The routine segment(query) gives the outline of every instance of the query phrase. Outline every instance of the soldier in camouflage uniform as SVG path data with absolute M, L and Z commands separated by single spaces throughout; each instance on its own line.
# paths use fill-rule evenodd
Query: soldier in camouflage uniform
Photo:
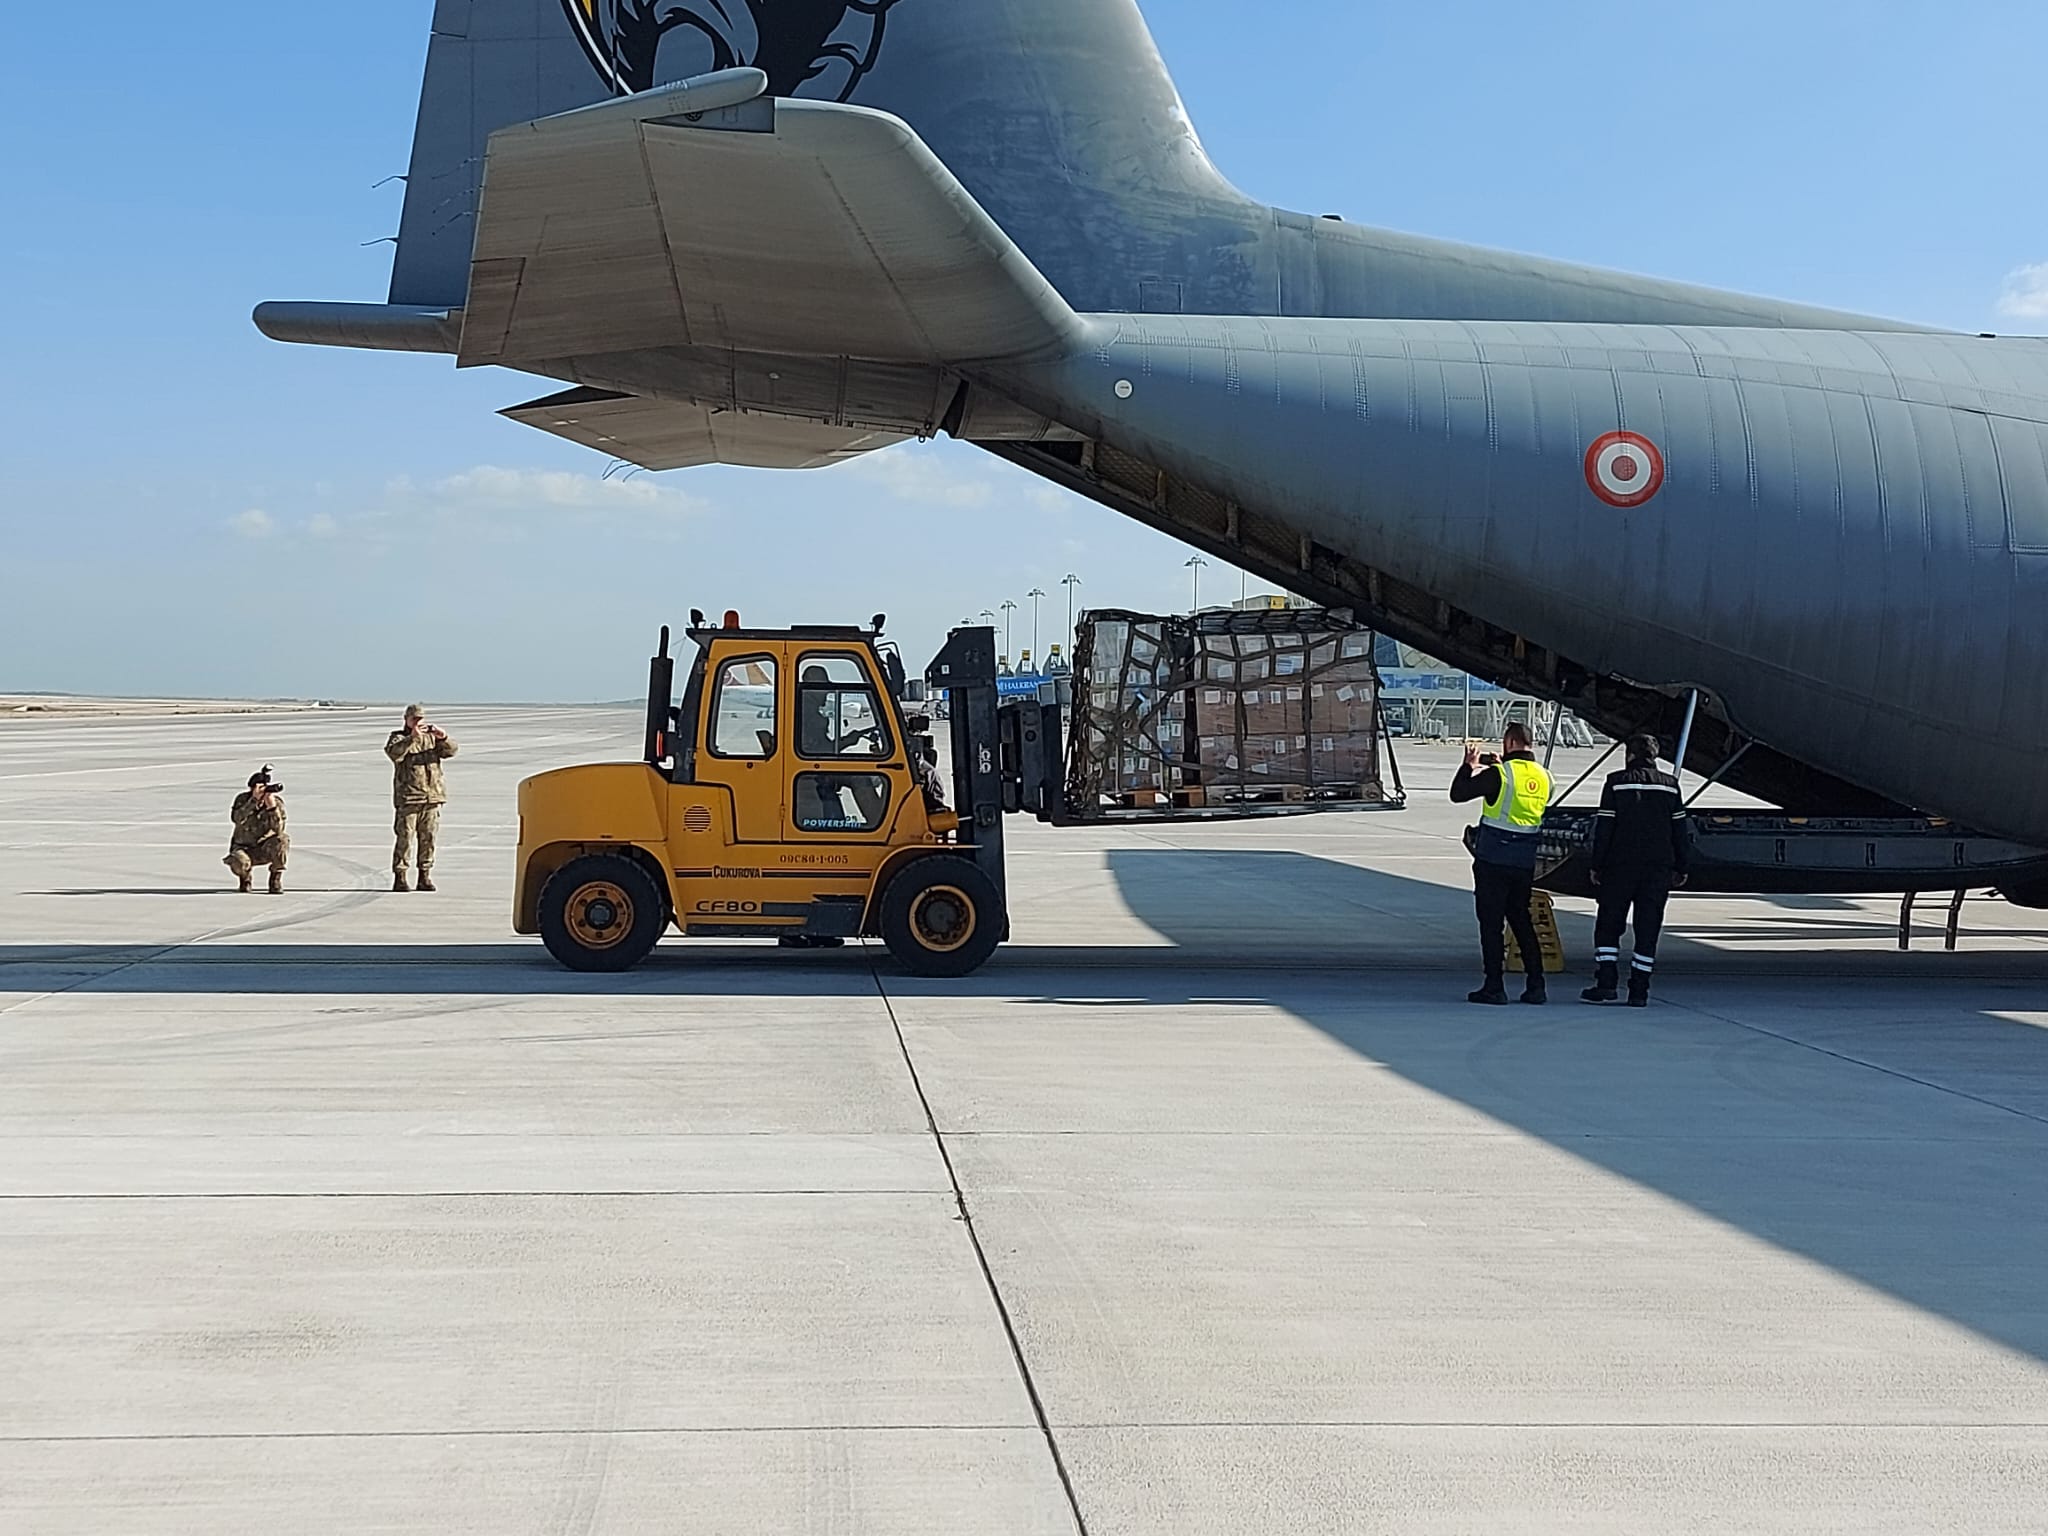
M 384 750 L 394 765 L 395 844 L 393 859 L 393 891 L 408 891 L 407 874 L 415 840 L 417 844 L 418 890 L 428 892 L 436 890 L 431 874 L 435 856 L 440 809 L 447 799 L 441 763 L 457 754 L 457 745 L 442 729 L 427 722 L 423 705 L 413 704 L 406 709 L 403 727 L 389 736 Z
M 250 778 L 247 790 L 235 798 L 231 812 L 233 827 L 230 850 L 223 861 L 238 879 L 239 892 L 251 892 L 253 866 L 269 866 L 268 893 L 281 895 L 290 841 L 286 828 L 286 813 L 281 786 L 273 786 L 268 768 Z

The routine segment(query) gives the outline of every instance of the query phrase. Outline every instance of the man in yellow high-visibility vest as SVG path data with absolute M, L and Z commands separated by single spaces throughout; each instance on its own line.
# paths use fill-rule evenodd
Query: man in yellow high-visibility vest
M 1548 1001 L 1541 952 L 1531 913 L 1531 897 L 1543 819 L 1553 791 L 1549 773 L 1533 758 L 1531 733 L 1521 724 L 1509 724 L 1504 735 L 1501 759 L 1482 758 L 1477 745 L 1469 745 L 1449 795 L 1453 802 L 1484 801 L 1482 819 L 1467 837 L 1474 859 L 1474 891 L 1485 972 L 1484 986 L 1468 995 L 1470 1003 L 1496 1005 L 1506 1004 L 1504 925 L 1513 931 L 1527 972 L 1521 1002 L 1540 1005 Z

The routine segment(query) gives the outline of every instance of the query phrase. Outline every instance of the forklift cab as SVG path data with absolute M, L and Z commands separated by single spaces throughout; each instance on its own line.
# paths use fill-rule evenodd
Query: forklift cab
M 848 629 L 752 633 L 736 629 L 692 630 L 698 650 L 671 733 L 672 751 L 651 761 L 673 783 L 707 791 L 710 809 L 730 810 L 733 843 L 828 847 L 920 841 L 952 827 L 933 828 L 916 780 L 912 753 L 922 748 L 907 731 L 873 632 Z
M 976 631 L 960 661 L 967 672 L 986 671 L 985 750 L 962 738 L 961 710 L 954 710 L 955 810 L 933 805 L 925 792 L 932 738 L 907 728 L 903 663 L 874 626 L 747 630 L 734 614 L 714 629 L 693 613 L 694 657 L 678 704 L 667 630 L 651 667 L 643 762 L 567 769 L 528 780 L 520 789 L 521 832 L 514 929 L 541 935 L 559 960 L 577 970 L 621 970 L 639 962 L 670 924 L 693 937 L 770 937 L 798 947 L 875 936 L 918 975 L 962 975 L 980 966 L 1007 935 L 995 694 L 992 631 Z

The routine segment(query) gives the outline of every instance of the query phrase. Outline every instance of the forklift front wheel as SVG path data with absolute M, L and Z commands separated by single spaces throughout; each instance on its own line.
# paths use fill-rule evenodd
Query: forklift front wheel
M 634 860 L 616 855 L 596 854 L 576 858 L 551 875 L 542 892 L 539 915 L 542 937 L 550 953 L 567 968 L 584 972 L 623 972 L 635 966 L 653 949 L 665 926 L 664 896 L 648 873 Z
M 1004 927 L 1000 896 L 992 882 L 976 865 L 963 858 L 941 855 L 915 860 L 892 880 L 883 894 L 879 916 L 880 935 L 895 958 L 915 976 L 955 979 L 972 973 L 988 960 L 1002 940 Z

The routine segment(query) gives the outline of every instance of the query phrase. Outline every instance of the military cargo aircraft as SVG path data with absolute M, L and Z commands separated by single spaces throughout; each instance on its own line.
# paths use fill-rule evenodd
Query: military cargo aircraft
M 439 0 L 389 303 L 263 305 L 257 324 L 284 341 L 440 352 L 569 385 L 506 415 L 653 470 L 716 462 L 803 468 L 946 432 L 1514 690 L 1558 701 L 1612 735 L 1653 728 L 1674 739 L 1696 700 L 1687 764 L 1804 819 L 1830 816 L 1854 832 L 1835 889 L 1996 885 L 2045 904 L 2048 834 L 2048 341 L 1969 336 L 1463 246 L 1268 208 L 1237 192 L 1211 164 L 1132 0 Z M 1933 832 L 1894 870 L 1884 826 Z

